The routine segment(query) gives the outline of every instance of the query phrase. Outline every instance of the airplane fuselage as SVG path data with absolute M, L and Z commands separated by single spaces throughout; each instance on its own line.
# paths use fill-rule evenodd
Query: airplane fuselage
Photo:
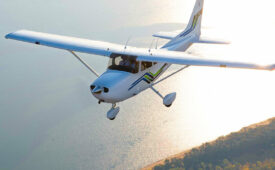
M 92 83 L 91 87 L 91 91 L 94 96 L 100 101 L 108 103 L 117 103 L 125 100 L 136 95 L 150 87 L 152 83 L 156 81 L 168 68 L 172 64 L 160 63 L 156 63 L 149 68 L 144 70 L 137 73 L 131 73 L 123 71 L 107 69 L 103 74 Z M 97 92 L 93 92 L 93 88 L 102 88 Z M 104 90 L 104 88 L 107 89 L 109 90 Z
M 147 89 L 151 87 L 151 84 L 155 82 L 171 65 L 166 63 L 152 63 L 152 66 L 146 69 L 142 70 L 141 67 L 141 62 L 139 62 L 139 68 L 137 73 L 131 73 L 124 71 L 114 70 L 108 69 L 98 78 L 93 82 L 90 89 L 92 93 L 100 102 L 113 103 L 117 103 L 125 100 L 134 96 Z M 185 39 L 181 39 L 182 43 L 174 45 L 168 46 L 164 46 L 166 50 L 173 51 L 185 51 L 193 44 L 190 38 Z M 93 88 L 103 89 L 95 92 Z M 104 90 L 104 88 L 109 90 Z

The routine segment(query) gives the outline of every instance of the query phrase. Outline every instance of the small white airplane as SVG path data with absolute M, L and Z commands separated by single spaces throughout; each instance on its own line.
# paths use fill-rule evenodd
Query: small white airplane
M 197 57 L 183 52 L 194 43 L 227 44 L 226 42 L 202 38 L 201 36 L 201 25 L 204 0 L 196 0 L 194 8 L 188 24 L 184 31 L 183 31 L 178 34 L 166 32 L 162 32 L 152 35 L 155 37 L 171 40 L 169 42 L 160 48 L 151 49 L 130 47 L 131 46 L 114 44 L 106 42 L 94 41 L 90 40 L 50 34 L 23 30 L 16 31 L 5 36 L 5 38 L 17 40 L 61 49 L 66 50 L 70 52 L 95 75 L 98 77 L 90 86 L 91 93 L 99 100 L 99 104 L 102 102 L 111 103 L 112 105 L 111 109 L 107 112 L 107 117 L 111 120 L 115 119 L 120 109 L 116 107 L 116 103 L 123 101 L 138 94 L 146 89 L 150 88 L 163 99 L 163 104 L 168 107 L 171 106 L 176 97 L 176 92 L 164 96 L 153 87 L 155 85 L 183 70 L 188 67 L 193 65 L 198 66 L 225 67 L 242 68 L 252 69 L 273 70 L 275 69 L 275 64 L 265 66 L 261 66 L 257 64 L 240 62 L 232 62 L 220 60 L 215 60 Z M 110 58 L 107 70 L 101 75 L 100 75 L 74 52 L 79 52 L 99 55 L 108 57 Z M 160 80 L 156 81 L 169 67 L 172 64 L 184 65 L 183 67 Z

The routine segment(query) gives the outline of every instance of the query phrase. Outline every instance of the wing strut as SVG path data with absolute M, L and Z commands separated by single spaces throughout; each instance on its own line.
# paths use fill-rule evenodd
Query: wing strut
M 94 74 L 98 77 L 99 77 L 99 74 L 90 66 L 83 60 L 77 55 L 72 51 L 68 51 L 71 52 L 85 67 L 87 68 Z

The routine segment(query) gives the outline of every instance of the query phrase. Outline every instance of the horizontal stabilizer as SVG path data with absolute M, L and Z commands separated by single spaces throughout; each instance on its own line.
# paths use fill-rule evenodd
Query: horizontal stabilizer
M 217 39 L 205 37 L 200 37 L 199 40 L 192 42 L 195 43 L 199 43 L 214 44 L 230 44 L 230 42 L 228 41 Z
M 180 32 L 174 31 L 176 32 L 159 32 L 155 34 L 151 35 L 154 37 L 163 38 L 161 39 L 166 39 L 170 40 L 176 37 Z

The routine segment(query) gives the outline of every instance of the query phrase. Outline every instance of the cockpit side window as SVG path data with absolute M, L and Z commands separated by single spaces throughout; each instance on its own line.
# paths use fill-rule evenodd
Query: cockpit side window
M 108 69 L 115 70 L 125 71 L 128 72 L 132 73 L 136 73 L 138 72 L 139 64 L 140 63 L 136 61 L 136 58 L 138 57 L 125 55 L 115 54 L 111 54 L 108 66 Z
M 141 64 L 141 71 L 142 71 L 148 68 L 152 67 L 152 62 L 148 62 L 142 61 Z

